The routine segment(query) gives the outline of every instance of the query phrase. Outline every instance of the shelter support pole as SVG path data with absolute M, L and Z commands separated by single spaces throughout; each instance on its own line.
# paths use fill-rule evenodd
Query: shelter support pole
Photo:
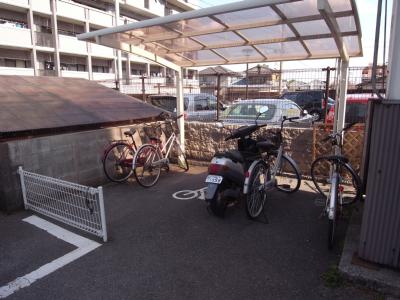
M 387 86 L 387 92 L 386 99 L 391 100 L 400 100 L 400 60 L 398 54 L 400 47 L 400 4 L 398 1 L 394 1 L 392 11 L 393 11 L 392 20 L 392 32 L 390 38 L 389 51 L 389 55 L 388 68 L 389 74 Z
M 334 132 L 340 132 L 344 127 L 345 120 L 346 104 L 346 97 L 348 81 L 348 72 L 349 60 L 341 60 L 340 68 L 339 91 L 339 95 L 337 98 L 335 110 Z M 340 150 L 338 146 L 335 150 L 336 154 L 340 154 L 339 152 Z
M 279 94 L 283 93 L 282 92 L 282 76 L 283 62 L 281 61 L 280 60 L 279 76 L 279 88 L 278 86 Z
M 180 68 L 180 70 L 176 71 L 176 86 L 177 116 L 184 114 L 184 107 L 183 86 L 183 68 Z M 182 117 L 177 120 L 177 122 L 180 134 L 179 137 L 182 148 L 185 149 L 185 122 L 184 117 Z
M 246 82 L 245 97 L 246 101 L 248 98 L 248 88 L 249 82 L 248 75 L 249 65 L 250 64 L 246 63 Z
M 216 94 L 217 100 L 217 114 L 216 116 L 218 122 L 220 118 L 221 101 L 220 103 L 220 95 L 221 75 L 223 74 L 218 73 L 217 76 L 217 96 Z

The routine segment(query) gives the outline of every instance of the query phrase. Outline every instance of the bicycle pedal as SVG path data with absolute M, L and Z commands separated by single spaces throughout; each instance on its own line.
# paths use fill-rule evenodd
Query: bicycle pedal
M 322 198 L 316 198 L 314 201 L 314 205 L 318 207 L 324 207 L 326 204 L 326 199 Z

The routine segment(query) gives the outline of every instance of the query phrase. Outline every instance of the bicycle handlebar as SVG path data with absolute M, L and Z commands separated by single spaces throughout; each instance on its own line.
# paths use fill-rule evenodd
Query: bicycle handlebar
M 355 121 L 355 123 L 351 123 L 344 127 L 340 132 L 329 134 L 329 135 L 320 141 L 325 142 L 331 139 L 332 140 L 336 142 L 337 142 L 336 139 L 338 136 L 341 140 L 342 136 L 341 134 L 346 131 L 353 127 L 356 123 Z

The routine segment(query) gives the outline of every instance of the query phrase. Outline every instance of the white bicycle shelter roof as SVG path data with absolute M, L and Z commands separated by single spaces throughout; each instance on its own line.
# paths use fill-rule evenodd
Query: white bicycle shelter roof
M 339 57 L 346 60 L 355 56 L 362 56 L 361 31 L 355 0 L 249 0 L 200 9 L 99 30 L 78 35 L 78 39 L 89 41 L 139 55 L 171 68 L 204 66 L 275 61 L 333 58 Z

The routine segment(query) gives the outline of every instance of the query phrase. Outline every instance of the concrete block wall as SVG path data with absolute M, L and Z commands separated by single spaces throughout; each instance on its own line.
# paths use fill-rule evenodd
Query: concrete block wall
M 0 210 L 9 212 L 23 207 L 23 202 L 20 185 L 20 181 L 17 172 L 18 167 L 22 166 L 25 170 L 85 185 L 98 186 L 107 182 L 107 180 L 104 174 L 101 159 L 106 145 L 112 140 L 125 139 L 123 132 L 134 126 L 124 126 L 97 130 L 72 133 L 10 141 L 0 143 Z M 140 145 L 142 140 L 137 133 L 134 140 Z
M 210 161 L 216 151 L 223 151 L 236 148 L 237 140 L 225 142 L 224 140 L 229 134 L 229 132 L 240 125 L 228 125 L 225 129 L 218 128 L 214 123 L 188 122 L 185 128 L 186 150 L 189 159 L 204 161 Z M 285 128 L 283 133 L 286 151 L 298 164 L 303 175 L 308 175 L 313 158 L 313 128 L 291 128 Z M 257 135 L 261 137 L 270 136 L 279 128 L 273 126 L 269 126 L 258 131 Z

